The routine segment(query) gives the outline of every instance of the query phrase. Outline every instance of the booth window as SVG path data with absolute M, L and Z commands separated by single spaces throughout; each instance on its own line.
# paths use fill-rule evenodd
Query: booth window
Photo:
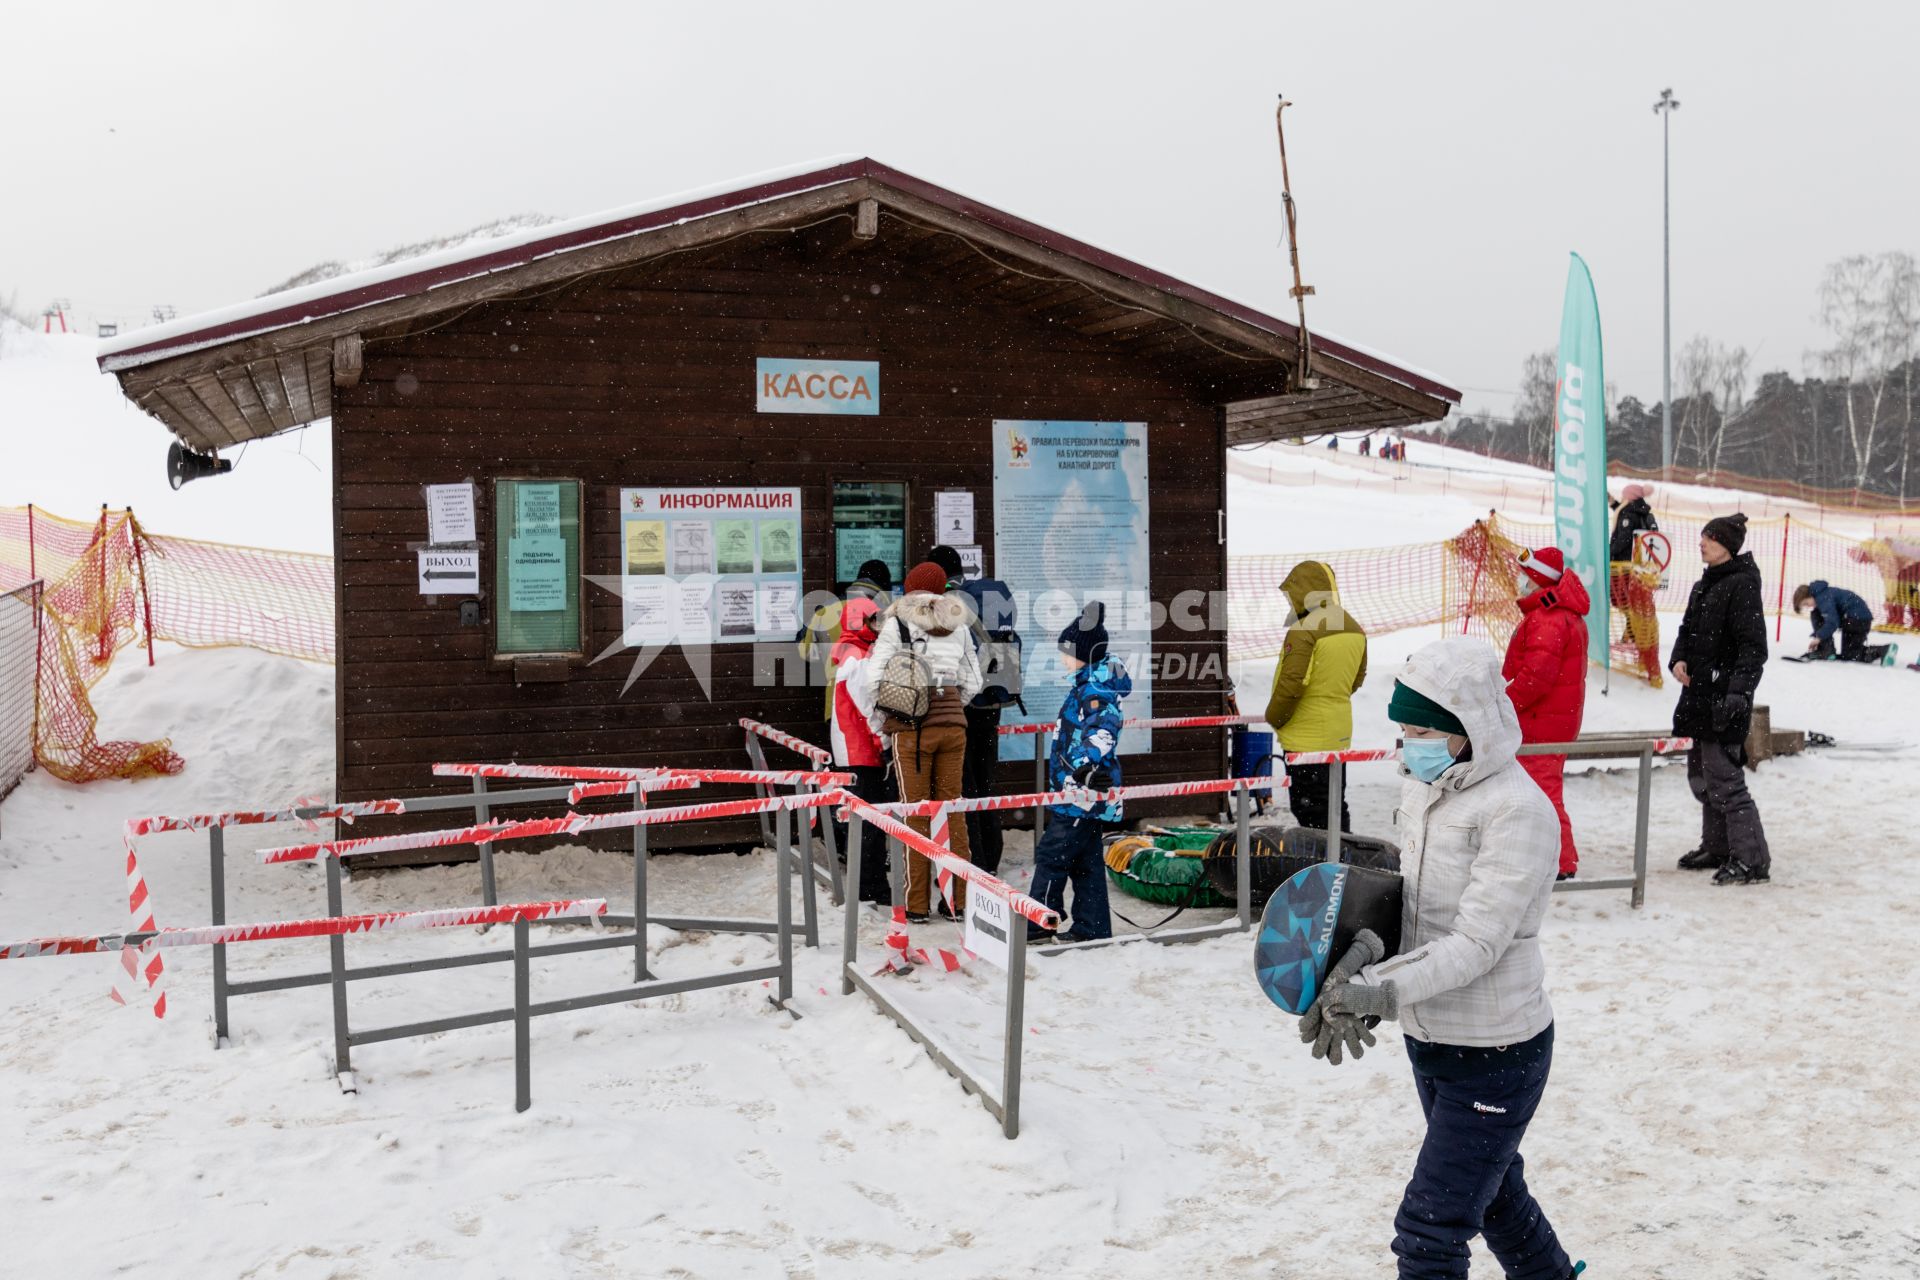
M 857 577 L 860 564 L 876 558 L 887 565 L 896 589 L 906 574 L 907 484 L 887 482 L 836 482 L 833 487 L 834 578 L 837 590 L 842 590 Z
M 495 652 L 500 655 L 543 654 L 576 654 L 581 652 L 581 485 L 575 480 L 519 479 L 496 481 L 494 523 L 495 587 Z

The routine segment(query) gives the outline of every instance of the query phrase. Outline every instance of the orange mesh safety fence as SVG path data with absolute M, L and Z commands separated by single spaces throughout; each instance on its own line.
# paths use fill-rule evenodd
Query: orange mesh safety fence
M 1230 650 L 1236 660 L 1273 657 L 1285 638 L 1287 607 L 1278 585 L 1301 560 L 1319 560 L 1333 568 L 1342 605 L 1375 635 L 1428 624 L 1440 626 L 1443 634 L 1476 634 L 1503 648 L 1518 621 L 1519 550 L 1550 545 L 1555 531 L 1549 523 L 1510 521 L 1491 516 L 1445 542 L 1336 552 L 1232 557 L 1229 563 Z M 1749 523 L 1742 550 L 1752 553 L 1762 572 L 1766 606 L 1776 617 L 1776 637 L 1797 585 L 1819 580 L 1851 590 L 1878 608 L 1880 630 L 1920 632 L 1920 540 L 1886 533 L 1861 541 L 1789 517 Z M 1663 539 L 1642 547 L 1638 559 L 1613 565 L 1608 586 L 1612 668 L 1660 685 L 1665 663 L 1658 614 L 1682 612 L 1702 569 L 1698 549 L 1703 517 L 1661 517 Z
M 0 590 L 40 576 L 46 584 L 41 601 L 36 758 L 51 774 L 72 782 L 176 773 L 185 763 L 168 742 L 100 741 L 91 691 L 123 647 L 160 640 L 196 647 L 241 645 L 314 661 L 332 662 L 334 642 L 333 576 L 330 558 L 148 535 L 129 512 L 105 513 L 93 524 L 62 519 L 35 508 L 0 508 Z

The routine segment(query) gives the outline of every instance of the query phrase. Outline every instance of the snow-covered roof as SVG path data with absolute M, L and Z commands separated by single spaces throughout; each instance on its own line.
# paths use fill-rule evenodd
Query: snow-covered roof
M 190 443 L 203 448 L 259 437 L 329 413 L 331 389 L 322 375 L 336 338 L 389 320 L 398 305 L 415 316 L 437 290 L 448 290 L 447 309 L 470 304 L 493 275 L 504 295 L 542 261 L 590 251 L 599 257 L 622 241 L 635 241 L 634 258 L 645 252 L 641 239 L 728 214 L 751 218 L 753 206 L 766 205 L 769 222 L 813 192 L 845 186 L 847 203 L 875 196 L 884 207 L 890 196 L 995 240 L 996 248 L 1054 262 L 1071 261 L 1133 288 L 1133 306 L 1165 314 L 1184 326 L 1227 327 L 1279 362 L 1288 360 L 1299 333 L 1290 322 L 1098 246 L 1075 239 L 865 157 L 835 157 L 450 248 L 129 332 L 100 343 L 99 367 L 120 376 L 125 393 Z M 1351 411 L 1359 400 L 1403 404 L 1411 422 L 1440 416 L 1461 394 L 1430 373 L 1349 341 L 1315 331 L 1316 372 L 1330 372 L 1336 386 L 1293 393 L 1285 405 L 1260 401 L 1242 416 L 1243 426 L 1271 412 L 1275 426 Z

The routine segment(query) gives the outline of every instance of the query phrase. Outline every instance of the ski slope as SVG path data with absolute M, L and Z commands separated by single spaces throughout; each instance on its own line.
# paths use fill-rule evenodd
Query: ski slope
M 533 1024 L 533 1110 L 512 1112 L 512 1033 L 502 1025 L 359 1049 L 357 1096 L 334 1087 L 324 988 L 237 999 L 231 1048 L 208 1048 L 209 952 L 168 952 L 172 1015 L 163 1022 L 107 1003 L 110 958 L 88 957 L 0 965 L 0 1147 L 10 1155 L 0 1197 L 13 1271 L 71 1276 L 479 1277 L 596 1276 L 964 1278 L 1015 1275 L 1381 1280 L 1395 1274 L 1386 1241 L 1421 1128 L 1396 1029 L 1366 1059 L 1334 1069 L 1313 1061 L 1254 986 L 1246 938 L 1167 948 L 1143 945 L 1036 960 L 1028 993 L 1023 1136 L 1014 1143 L 915 1045 L 859 997 L 840 997 L 831 951 L 800 954 L 795 1022 L 746 987 L 545 1018 Z M 1884 1280 L 1920 1266 L 1920 1115 L 1908 1053 L 1920 1030 L 1898 958 L 1919 942 L 1920 843 L 1912 821 L 1914 746 L 1920 735 L 1920 676 L 1903 670 L 1773 663 L 1759 691 L 1778 723 L 1832 733 L 1841 748 L 1765 764 L 1752 780 L 1775 850 L 1771 886 L 1722 890 L 1672 867 L 1697 834 L 1697 810 L 1678 768 L 1656 770 L 1649 905 L 1633 913 L 1620 893 L 1561 895 L 1545 930 L 1559 1060 L 1526 1146 L 1529 1179 L 1565 1241 L 1596 1277 L 1679 1280 Z M 276 803 L 325 792 L 333 779 L 332 672 L 250 652 L 162 650 L 156 668 L 123 659 L 97 690 L 105 736 L 169 734 L 190 763 L 177 777 L 77 789 L 36 772 L 0 807 L 0 937 L 119 926 L 124 890 L 118 830 L 126 815 Z M 1445 494 L 1235 484 L 1232 541 L 1289 552 L 1444 537 L 1463 523 Z M 766 914 L 773 868 L 758 856 L 656 859 L 656 910 Z M 902 978 L 895 990 L 980 1063 L 993 1060 L 1001 1021 L 998 973 L 977 962 L 968 973 Z M 504 1002 L 505 965 L 355 985 L 355 1022 L 365 1026 Z M 258 866 L 248 854 L 284 837 L 258 827 L 229 832 L 230 920 L 321 914 L 323 879 L 313 866 Z M 1623 873 L 1632 848 L 1632 773 L 1595 768 L 1566 787 L 1588 876 Z M 620 909 L 627 859 L 562 847 L 501 855 L 503 896 L 605 895 Z M 163 925 L 208 919 L 204 837 L 149 839 L 142 861 Z M 477 902 L 478 871 L 461 867 L 356 877 L 347 902 L 363 910 Z M 653 932 L 663 974 L 765 961 L 769 941 Z M 1371 680 L 1356 702 L 1357 742 L 1385 742 L 1388 677 L 1434 629 L 1376 638 Z M 1590 728 L 1660 728 L 1673 698 L 1616 676 L 1610 696 L 1590 691 Z M 498 930 L 354 939 L 356 964 L 509 943 Z M 621 981 L 619 951 L 537 963 L 536 1000 Z M 325 962 L 318 941 L 233 948 L 235 973 L 284 972 Z M 1387 767 L 1353 770 L 1355 825 L 1383 833 L 1397 783 Z M 1026 837 L 1010 836 L 1006 871 L 1017 885 L 1031 876 Z M 1780 652 L 1802 648 L 1806 624 L 1790 621 Z M 1239 673 L 1256 697 L 1269 667 Z

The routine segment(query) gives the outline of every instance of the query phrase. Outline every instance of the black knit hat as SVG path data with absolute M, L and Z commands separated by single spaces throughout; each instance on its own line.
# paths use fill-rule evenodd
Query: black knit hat
M 950 545 L 938 544 L 929 550 L 925 559 L 940 566 L 947 574 L 950 581 L 964 577 L 964 566 L 958 551 Z
M 1104 605 L 1098 601 L 1087 605 L 1081 614 L 1060 633 L 1057 644 L 1061 652 L 1072 656 L 1084 664 L 1093 665 L 1106 656 L 1110 639 L 1104 625 Z
M 890 570 L 886 563 L 878 559 L 870 559 L 859 567 L 857 578 L 863 580 L 884 591 L 890 592 L 893 586 Z
M 1737 555 L 1741 551 L 1746 534 L 1747 519 L 1743 513 L 1736 513 L 1731 516 L 1717 517 L 1707 522 L 1703 529 L 1703 536 L 1720 543 L 1731 554 Z

